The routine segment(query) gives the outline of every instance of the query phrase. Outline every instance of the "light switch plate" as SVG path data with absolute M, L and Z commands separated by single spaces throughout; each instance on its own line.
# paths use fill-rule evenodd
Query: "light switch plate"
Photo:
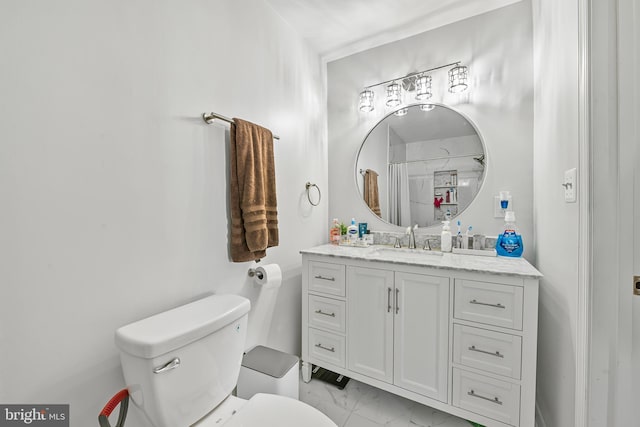
M 565 202 L 572 203 L 576 202 L 577 187 L 577 172 L 576 168 L 573 168 L 564 172 L 564 182 L 563 184 L 564 188 L 564 192 Z

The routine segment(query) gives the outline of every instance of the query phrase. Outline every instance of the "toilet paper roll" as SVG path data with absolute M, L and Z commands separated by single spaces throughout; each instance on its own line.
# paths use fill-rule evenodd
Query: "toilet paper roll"
M 268 264 L 256 268 L 256 273 L 254 277 L 255 283 L 265 288 L 276 288 L 280 286 L 282 281 L 282 273 L 280 268 L 278 264 Z

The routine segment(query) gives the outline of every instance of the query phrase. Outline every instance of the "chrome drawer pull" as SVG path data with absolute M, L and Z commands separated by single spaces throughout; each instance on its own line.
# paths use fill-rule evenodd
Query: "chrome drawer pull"
M 319 343 L 314 346 L 324 350 L 332 352 L 335 352 L 335 347 L 331 347 L 331 348 L 326 347 Z
M 503 404 L 502 400 L 501 402 L 498 397 L 491 398 L 480 395 L 475 393 L 474 390 L 470 390 L 467 394 L 470 396 L 482 399 L 499 405 L 503 405 Z
M 327 313 L 322 311 L 322 310 L 319 309 L 314 312 L 317 314 L 319 314 L 331 317 L 335 317 L 336 316 L 335 313 Z
M 392 307 L 391 304 L 391 296 L 392 290 L 389 286 L 388 288 L 388 292 L 387 296 L 388 304 L 387 311 L 388 313 L 391 312 Z
M 504 355 L 499 352 L 500 351 L 492 352 L 476 348 L 475 345 L 471 345 L 473 346 L 468 347 L 468 350 L 486 354 L 497 357 L 502 358 L 504 358 Z
M 317 275 L 313 278 L 324 280 L 331 281 L 335 281 L 335 278 L 333 277 L 325 277 L 321 275 Z
M 163 365 L 155 368 L 153 370 L 154 374 L 158 374 L 177 368 L 180 364 L 181 363 L 180 359 L 176 357 L 170 361 Z
M 505 309 L 506 307 L 503 305 L 499 303 L 495 304 L 486 303 L 482 302 L 478 302 L 478 301 L 474 299 L 470 301 L 470 304 L 474 304 L 479 305 L 489 306 L 497 308 Z
M 395 302 L 396 308 L 395 313 L 398 314 L 399 312 L 399 288 L 396 288 L 395 297 Z

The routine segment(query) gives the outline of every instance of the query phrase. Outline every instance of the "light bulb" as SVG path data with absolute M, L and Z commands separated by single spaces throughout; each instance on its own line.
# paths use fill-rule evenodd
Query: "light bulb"
M 416 78 L 416 100 L 426 100 L 431 98 L 432 94 L 432 77 L 430 76 L 421 75 Z
M 387 86 L 387 95 L 386 106 L 393 107 L 398 106 L 401 102 L 401 86 L 394 82 Z
M 369 89 L 366 89 L 360 93 L 359 98 L 359 110 L 363 112 L 370 112 L 374 110 L 374 92 Z
M 466 90 L 468 86 L 467 81 L 468 74 L 467 67 L 458 65 L 449 70 L 448 74 L 449 78 L 449 92 L 454 93 L 458 93 Z

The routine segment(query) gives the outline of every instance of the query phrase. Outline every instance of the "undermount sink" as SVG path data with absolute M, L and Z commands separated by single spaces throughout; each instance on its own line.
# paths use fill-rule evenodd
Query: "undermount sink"
M 418 258 L 422 258 L 426 256 L 441 256 L 444 254 L 440 251 L 419 249 L 400 248 L 382 247 L 376 249 L 372 254 L 377 254 L 385 256 L 393 256 L 404 257 L 413 259 Z

